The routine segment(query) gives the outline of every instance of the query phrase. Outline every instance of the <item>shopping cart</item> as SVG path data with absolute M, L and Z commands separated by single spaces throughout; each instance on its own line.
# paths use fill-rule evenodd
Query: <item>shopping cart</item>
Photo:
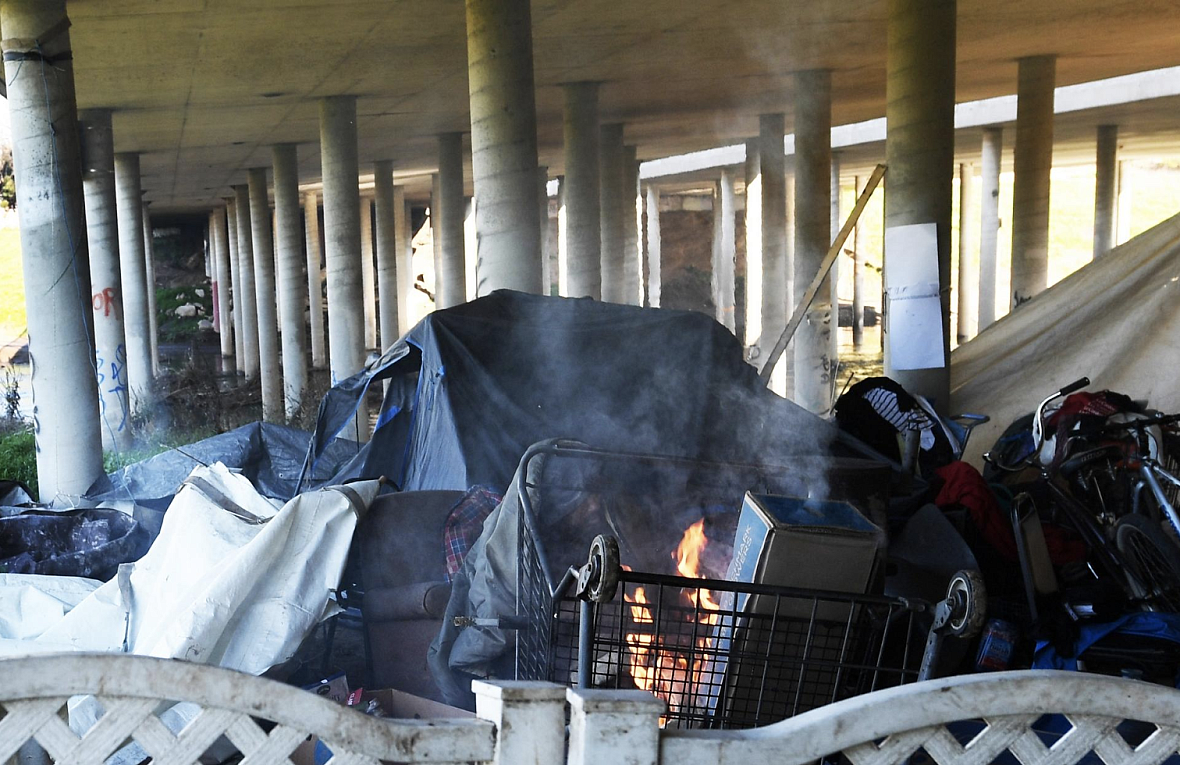
M 653 692 L 668 704 L 662 723 L 669 727 L 743 728 L 767 724 L 843 698 L 925 678 L 935 664 L 943 635 L 970 636 L 982 623 L 982 584 L 973 574 L 956 576 L 947 599 L 936 606 L 920 600 L 758 585 L 631 570 L 621 564 L 620 556 L 642 570 L 665 558 L 666 545 L 644 550 L 635 528 L 623 529 L 624 521 L 605 512 L 605 524 L 633 538 L 621 543 L 616 534 L 595 536 L 586 565 L 565 567 L 557 578 L 549 558 L 545 529 L 537 520 L 547 497 L 601 507 L 636 492 L 647 497 L 692 496 L 692 506 L 716 504 L 718 518 L 736 520 L 744 489 L 789 494 L 814 464 L 792 469 L 711 464 L 660 457 L 550 447 L 536 451 L 535 458 L 589 460 L 602 468 L 588 471 L 523 469 L 518 472 L 521 507 L 515 627 L 517 679 L 546 680 L 579 687 L 636 688 Z M 838 476 L 828 484 L 839 494 L 842 481 Z

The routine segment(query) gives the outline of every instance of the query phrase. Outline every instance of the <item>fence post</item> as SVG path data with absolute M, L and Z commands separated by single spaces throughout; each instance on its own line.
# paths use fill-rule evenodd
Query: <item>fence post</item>
M 565 745 L 565 715 L 564 711 L 565 687 L 550 683 L 526 681 L 472 681 L 472 689 L 476 696 L 476 716 L 496 724 L 495 765 L 552 765 L 563 762 Z
M 659 765 L 659 716 L 664 710 L 664 702 L 647 692 L 635 690 L 623 691 L 611 690 L 568 689 L 567 693 L 571 708 L 569 765 Z

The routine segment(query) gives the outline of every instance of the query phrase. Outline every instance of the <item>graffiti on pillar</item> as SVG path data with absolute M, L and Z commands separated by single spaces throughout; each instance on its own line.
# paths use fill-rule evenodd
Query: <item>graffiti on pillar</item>
M 95 293 L 92 298 L 93 310 L 97 313 L 101 313 L 104 317 L 109 316 L 115 309 L 115 293 L 113 287 L 107 287 L 100 291 Z
M 99 401 L 101 418 L 104 424 L 115 432 L 123 432 L 127 426 L 129 416 L 127 398 L 128 391 L 126 376 L 126 350 L 124 344 L 117 344 L 114 357 L 108 364 L 101 351 L 96 351 L 96 363 L 97 381 L 100 392 Z M 107 421 L 107 394 L 114 396 L 118 402 L 120 410 L 117 422 Z

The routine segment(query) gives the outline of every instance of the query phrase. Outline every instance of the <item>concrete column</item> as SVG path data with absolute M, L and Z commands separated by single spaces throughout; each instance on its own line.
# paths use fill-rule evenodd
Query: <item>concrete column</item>
M 253 168 L 248 171 L 249 205 L 254 267 L 253 267 L 262 399 L 263 419 L 268 422 L 284 422 L 283 383 L 281 377 L 281 354 L 278 333 L 276 290 L 276 279 L 273 256 L 274 242 L 265 168 Z
M 714 307 L 714 319 L 721 322 L 721 313 L 720 304 L 722 300 L 720 284 L 721 236 L 721 228 L 722 218 L 720 210 L 721 206 L 720 198 L 721 196 L 720 181 L 714 181 L 711 200 L 712 218 L 712 231 L 710 272 L 710 299 Z
M 466 5 L 472 156 L 478 237 L 479 296 L 504 288 L 534 293 L 541 292 L 540 247 L 536 180 L 537 166 L 536 112 L 534 90 L 531 11 L 529 0 L 467 0 Z
M 478 296 L 477 292 L 478 274 L 478 236 L 476 228 L 476 201 L 474 197 L 464 198 L 464 215 L 463 222 L 464 244 L 463 248 L 464 258 L 464 293 L 463 302 L 474 301 Z
M 568 296 L 601 298 L 601 203 L 600 138 L 598 96 L 598 83 L 580 82 L 563 85 L 565 106 L 564 117 L 564 157 L 565 173 L 561 186 L 561 197 L 565 220 L 562 252 L 566 271 L 562 294 Z
M 552 267 L 552 256 L 555 243 L 550 233 L 549 200 L 547 189 L 548 181 L 548 166 L 539 166 L 538 171 L 538 202 L 540 222 L 540 237 L 542 258 L 541 268 L 542 272 L 542 294 L 547 296 L 551 294 L 551 289 L 553 280 Z
M 439 300 L 440 270 L 442 266 L 442 237 L 439 210 L 441 203 L 441 191 L 439 174 L 434 172 L 431 176 L 431 192 L 429 210 L 429 223 L 431 230 L 431 236 L 434 271 L 434 300 L 436 309 L 443 307 Z
M 648 305 L 653 308 L 660 308 L 661 290 L 661 249 L 660 206 L 660 192 L 658 187 L 654 185 L 649 185 L 646 192 L 647 230 L 647 262 L 648 272 L 647 289 Z
M 205 253 L 206 275 L 211 281 L 212 323 L 212 330 L 220 336 L 220 299 L 218 293 L 219 278 L 214 250 L 213 235 L 214 224 L 213 219 L 214 215 L 211 210 L 206 219 Z
M 366 349 L 376 349 L 378 344 L 377 333 L 376 286 L 372 216 L 372 195 L 362 192 L 359 197 L 359 212 L 360 248 L 363 308 L 364 312 L 364 341 Z
M 795 303 L 801 302 L 802 294 L 817 274 L 831 242 L 831 105 L 830 101 L 831 77 L 828 71 L 810 71 L 797 74 L 795 92 L 795 156 L 796 168 L 795 227 Z M 795 400 L 801 406 L 817 414 L 826 412 L 830 408 L 832 363 L 831 346 L 835 320 L 831 296 L 830 276 L 822 285 L 795 337 Z
M 397 284 L 399 337 L 412 329 L 413 322 L 410 310 L 411 298 L 414 292 L 414 283 L 416 276 L 413 265 L 412 231 L 410 209 L 405 199 L 403 187 L 395 186 L 394 195 L 395 234 L 397 245 L 397 258 L 398 280 Z
M 320 105 L 321 162 L 324 187 L 324 221 L 327 270 L 329 353 L 332 383 L 336 384 L 360 372 L 365 363 L 359 186 L 358 181 L 359 169 L 356 118 L 356 98 L 352 96 L 335 96 L 322 99 Z M 367 442 L 369 436 L 368 407 L 362 398 L 355 423 L 340 435 Z
M 977 225 L 980 220 L 977 197 L 974 185 L 974 166 L 963 162 L 959 167 L 959 234 L 957 304 L 957 339 L 960 344 L 972 339 L 978 332 L 979 269 L 978 256 L 978 234 Z
M 149 211 L 150 202 L 142 202 L 142 215 L 147 292 L 149 319 L 149 336 L 152 361 L 152 371 L 154 376 L 158 376 L 161 372 L 158 345 L 158 318 L 156 292 L 156 282 L 154 276 L 154 236 Z
M 1096 152 L 1096 172 L 1093 255 L 1094 259 L 1106 254 L 1114 245 L 1115 225 L 1117 214 L 1118 186 L 1118 125 L 1100 125 L 1097 129 Z
M 307 381 L 307 348 L 304 312 L 306 294 L 302 272 L 304 264 L 303 238 L 298 180 L 297 148 L 295 144 L 280 144 L 272 147 L 276 230 L 276 244 L 279 260 L 278 280 L 281 291 L 280 296 L 282 323 L 281 344 L 284 412 L 288 421 L 295 419 L 302 411 Z
M 624 146 L 623 173 L 621 199 L 623 218 L 624 296 L 624 302 L 631 305 L 641 305 L 642 301 L 640 252 L 639 243 L 639 165 L 636 146 Z
M 861 224 L 859 219 L 852 233 L 853 267 L 853 331 L 854 343 L 859 344 L 863 338 L 864 320 L 864 307 L 865 287 L 864 283 L 865 261 L 862 249 L 864 242 L 861 236 Z M 855 193 L 858 200 L 863 191 L 865 182 L 858 175 L 854 180 Z
M 154 391 L 148 294 L 143 232 L 139 155 L 134 153 L 121 153 L 114 156 L 117 224 L 119 240 L 120 278 L 123 300 L 129 404 L 133 413 L 148 413 L 154 402 Z
M 1002 128 L 983 128 L 981 167 L 981 177 L 980 274 L 978 317 L 978 330 L 982 331 L 996 320 L 997 271 L 999 224 L 999 190 L 1002 155 Z
M 790 319 L 795 306 L 795 268 L 794 247 L 795 225 L 795 174 L 792 167 L 787 173 L 784 189 L 786 224 L 785 250 L 786 254 L 784 269 L 785 285 L 783 292 L 785 321 Z M 790 161 L 789 166 L 794 164 Z
M 253 244 L 251 202 L 247 185 L 237 185 L 233 187 L 235 195 L 236 223 L 238 247 L 238 269 L 240 290 L 236 298 L 241 304 L 242 314 L 244 366 L 240 366 L 247 380 L 252 380 L 258 377 L 260 369 L 260 339 L 255 281 L 255 256 Z
M 719 232 L 720 238 L 717 281 L 719 294 L 714 298 L 718 314 L 716 319 L 732 332 L 736 330 L 735 285 L 736 251 L 736 204 L 733 171 L 723 167 L 718 187 L 715 212 L 720 220 Z
M 462 133 L 448 133 L 438 136 L 439 160 L 437 210 L 432 210 L 432 215 L 437 212 L 436 231 L 439 239 L 438 256 L 435 267 L 436 308 L 448 308 L 466 302 L 465 253 L 464 225 L 466 213 L 463 181 Z
M 236 374 L 245 374 L 244 323 L 242 313 L 240 260 L 238 254 L 236 196 L 227 197 L 226 220 L 227 239 L 230 262 L 232 308 L 231 313 L 234 326 L 234 364 Z
M 888 10 L 886 162 L 889 168 L 885 201 L 885 229 L 914 224 L 934 224 L 936 230 L 938 274 L 942 328 L 942 338 L 890 337 L 886 343 L 885 372 L 909 391 L 927 397 L 944 415 L 949 402 L 950 264 L 951 219 L 953 202 L 956 5 L 954 0 L 889 0 Z M 941 365 L 930 369 L 900 369 L 895 362 L 892 345 L 901 341 L 942 343 Z M 885 252 L 887 272 L 890 257 L 904 258 L 908 254 Z M 892 309 L 886 306 L 891 322 L 887 330 L 892 333 Z
M 761 162 L 758 139 L 746 140 L 745 167 L 745 222 L 747 263 L 745 289 L 745 342 L 748 357 L 757 364 L 761 363 L 764 343 L 762 336 L 763 327 L 762 308 L 763 278 Z M 767 346 L 765 353 L 771 351 Z
M 83 157 L 82 180 L 90 270 L 95 362 L 102 445 L 105 450 L 123 451 L 131 445 L 123 298 L 121 286 L 116 212 L 111 115 L 108 110 L 91 110 L 79 114 Z
M 230 290 L 233 280 L 227 241 L 226 218 L 226 208 L 218 207 L 212 212 L 211 219 L 210 234 L 217 281 L 214 290 L 217 300 L 216 312 L 219 324 L 220 350 L 223 358 L 232 358 L 234 354 L 234 342 L 235 330 L 232 318 L 232 309 L 230 299 Z
M 395 210 L 399 200 L 404 208 L 404 196 L 399 199 L 395 194 L 393 182 L 393 161 L 385 160 L 374 163 L 374 195 L 376 227 L 377 283 L 380 309 L 379 313 L 380 349 L 386 349 L 399 337 L 397 281 L 398 271 L 398 242 Z
M 323 315 L 322 252 L 320 239 L 318 201 L 316 192 L 310 191 L 304 195 L 304 222 L 310 338 L 312 368 L 323 369 L 326 365 L 325 331 Z
M 1131 233 L 1133 194 L 1133 185 L 1134 167 L 1132 162 L 1128 160 L 1120 160 L 1118 164 L 1116 230 L 1115 247 L 1131 239 Z
M 1018 98 L 1014 168 L 1011 303 L 1013 309 L 1048 287 L 1048 253 L 1050 182 L 1053 144 L 1055 56 L 1046 55 L 1021 58 L 1018 63 Z
M 84 277 L 81 266 L 87 259 L 81 161 L 68 23 L 64 0 L 1 0 L 0 11 L 17 196 L 32 373 L 37 470 L 41 500 L 49 502 L 60 494 L 80 495 L 103 473 L 98 396 L 88 324 L 92 305 L 88 272 Z
M 623 124 L 602 125 L 600 132 L 600 194 L 601 210 L 600 227 L 601 249 L 601 285 L 602 301 L 624 304 L 626 298 L 624 237 L 625 204 L 623 199 L 624 141 Z
M 276 314 L 278 331 L 281 338 L 285 320 L 284 309 L 281 297 L 285 290 L 278 246 L 278 221 L 276 212 L 273 208 L 267 207 L 270 211 L 272 239 L 272 273 L 274 274 L 275 286 Z M 302 286 L 300 283 L 300 292 Z
M 475 680 L 470 684 L 475 698 L 476 714 L 480 719 L 493 722 L 497 730 L 494 755 L 490 765 L 522 765 L 526 763 L 563 763 L 565 755 L 565 705 L 566 689 L 562 686 L 550 683 L 523 681 L 490 681 Z

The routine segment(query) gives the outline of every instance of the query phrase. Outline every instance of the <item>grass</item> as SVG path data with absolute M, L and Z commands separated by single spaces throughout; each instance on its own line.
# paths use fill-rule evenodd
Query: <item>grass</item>
M 199 332 L 198 325 L 202 319 L 212 319 L 212 292 L 210 287 L 182 287 L 178 288 L 158 287 L 156 293 L 159 339 L 166 343 L 186 342 Z M 202 311 L 193 317 L 179 317 L 174 313 L 177 308 L 187 304 L 197 305 Z
M 19 481 L 30 488 L 36 498 L 38 486 L 34 435 L 31 429 L 20 427 L 21 428 L 0 435 L 0 478 Z
M 14 225 L 10 227 L 0 227 L 0 295 L 4 295 L 4 300 L 0 302 L 0 345 L 22 334 L 26 327 L 25 295 L 19 231 Z

